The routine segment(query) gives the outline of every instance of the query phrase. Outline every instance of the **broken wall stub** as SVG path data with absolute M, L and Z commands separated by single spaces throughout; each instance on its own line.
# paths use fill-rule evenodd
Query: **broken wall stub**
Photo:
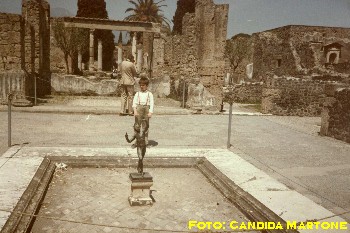
M 110 79 L 101 80 L 97 80 L 91 79 L 85 77 L 74 75 L 60 74 L 56 73 L 52 75 L 51 81 L 52 85 L 52 92 L 58 94 L 85 95 L 89 95 L 98 96 L 96 95 L 105 96 L 114 96 L 120 94 L 119 85 L 119 81 Z
M 253 57 L 254 69 L 253 74 L 254 78 L 259 79 L 259 77 L 263 77 L 266 72 L 272 72 L 278 76 L 282 75 L 299 77 L 304 76 L 316 75 L 321 76 L 325 75 L 334 76 L 338 76 L 344 78 L 349 78 L 350 66 L 349 62 L 350 58 L 350 28 L 345 28 L 306 26 L 289 25 L 287 26 L 253 34 Z
M 333 137 L 340 140 L 350 143 L 350 87 L 344 88 L 344 85 L 334 84 L 328 84 L 326 87 L 326 92 L 327 96 L 323 106 L 323 110 L 321 116 L 321 126 L 320 135 Z
M 298 78 L 281 76 L 283 77 L 274 76 L 266 78 L 262 91 L 262 104 L 261 108 L 263 113 L 269 113 L 277 115 L 307 116 L 319 116 L 321 113 L 325 99 L 325 86 L 328 82 L 316 80 L 312 80 L 311 78 Z
M 21 54 L 22 50 L 21 46 L 22 38 L 22 19 L 20 15 L 4 13 L 0 13 L 0 72 L 14 70 L 21 70 Z
M 197 48 L 198 64 L 198 73 L 204 86 L 215 96 L 218 98 L 216 105 L 220 103 L 224 75 L 225 75 L 227 68 L 225 60 L 225 49 L 227 33 L 228 11 L 228 5 L 215 5 L 212 0 L 196 0 L 196 7 L 195 11 L 196 21 Z
M 50 5 L 44 0 L 40 1 L 30 0 L 22 0 L 22 17 L 24 21 L 24 61 L 24 71 L 29 74 L 29 82 L 34 86 L 34 76 L 37 76 L 37 95 L 40 96 L 50 94 L 51 83 L 50 82 Z M 31 95 L 33 95 L 33 86 L 31 89 Z

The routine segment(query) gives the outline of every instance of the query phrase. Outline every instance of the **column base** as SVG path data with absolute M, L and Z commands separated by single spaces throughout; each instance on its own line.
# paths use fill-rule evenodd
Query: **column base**
M 131 206 L 138 206 L 153 205 L 153 201 L 150 195 L 150 188 L 153 184 L 153 177 L 147 172 L 146 171 L 143 175 L 139 173 L 130 173 L 131 187 L 131 194 L 128 199 Z

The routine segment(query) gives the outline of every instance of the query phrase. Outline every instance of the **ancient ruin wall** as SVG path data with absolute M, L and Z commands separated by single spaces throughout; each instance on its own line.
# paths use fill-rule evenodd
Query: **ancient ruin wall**
M 293 46 L 299 56 L 295 57 L 300 60 L 300 67 L 297 68 L 303 73 L 310 74 L 314 73 L 321 74 L 331 74 L 336 75 L 338 71 L 338 73 L 349 73 L 349 69 L 342 69 L 342 64 L 349 63 L 350 57 L 350 28 L 325 27 L 305 26 L 291 26 L 291 38 L 290 42 Z M 342 46 L 341 51 L 341 55 L 339 59 L 339 63 L 334 65 L 331 69 L 325 69 L 326 59 L 326 55 L 324 47 L 332 43 L 340 43 Z M 312 63 L 308 62 L 310 60 L 314 61 Z
M 194 14 L 189 14 L 189 13 L 184 16 L 183 21 L 186 27 L 183 27 L 183 31 L 182 35 L 168 36 L 164 34 L 155 37 L 154 42 L 154 56 L 153 71 L 155 82 L 161 83 L 168 79 L 172 87 L 169 95 L 177 99 L 182 99 L 182 89 L 183 84 L 177 85 L 180 81 L 182 83 L 181 79 L 184 78 L 188 84 L 192 79 L 198 77 L 196 51 L 196 37 L 194 33 L 195 25 L 195 18 Z
M 183 35 L 179 35 L 169 36 L 162 34 L 158 36 L 155 36 L 153 45 L 154 51 L 154 63 L 153 61 L 154 76 L 170 75 L 177 77 L 183 76 L 187 79 L 193 78 L 196 73 L 196 70 L 191 71 L 188 67 L 189 66 L 197 65 L 197 59 L 195 58 L 196 52 L 196 37 L 193 32 L 194 31 L 195 21 L 194 14 L 186 14 L 183 19 L 183 21 L 186 26 L 183 30 Z M 194 59 L 196 60 L 189 65 L 189 61 Z
M 10 14 L 4 13 L 0 13 L 0 68 L 0 72 L 14 70 L 20 70 L 21 68 L 21 29 L 22 19 L 20 15 Z
M 26 66 L 28 71 L 32 71 L 38 73 L 39 73 L 39 65 L 40 67 L 39 60 L 40 51 L 39 42 L 39 14 L 40 8 L 39 4 L 33 1 L 22 1 L 22 16 L 25 22 L 25 38 L 34 38 L 27 41 L 27 48 L 35 47 L 33 52 L 31 49 L 25 49 L 24 53 Z M 33 63 L 34 67 L 30 67 Z
M 23 46 L 24 42 L 24 34 L 23 21 L 21 16 L 19 15 L 3 13 L 0 13 L 0 103 L 6 103 L 8 98 L 7 97 L 9 93 L 13 94 L 14 103 L 15 102 L 20 99 L 24 98 L 28 91 L 27 78 L 26 74 L 22 70 L 23 58 L 23 54 L 25 47 Z M 29 42 L 32 39 L 28 38 Z
M 154 39 L 154 54 L 155 58 L 153 66 L 154 77 L 166 77 L 171 80 L 171 95 L 182 99 L 182 90 L 178 89 L 178 86 L 183 86 L 181 79 L 185 79 L 186 85 L 192 89 L 187 93 L 201 93 L 202 96 L 207 96 L 200 90 L 206 90 L 208 100 L 197 100 L 198 103 L 189 103 L 190 106 L 204 103 L 214 105 L 221 103 L 221 87 L 223 84 L 224 75 L 227 71 L 228 64 L 225 61 L 224 55 L 227 31 L 228 5 L 215 5 L 212 0 L 196 0 L 196 13 L 186 13 L 183 19 L 182 35 L 166 36 L 164 34 Z M 198 82 L 198 77 L 200 80 L 200 85 Z M 219 101 L 212 101 L 215 99 Z
M 350 88 L 339 88 L 335 85 L 329 85 L 326 92 L 327 96 L 321 116 L 321 129 L 320 134 L 324 136 L 329 136 L 350 143 Z
M 49 19 L 49 4 L 44 0 L 40 1 L 30 0 L 22 0 L 22 15 L 0 13 L 0 72 L 8 72 L 10 75 L 0 74 L 0 82 L 1 98 L 11 92 L 15 94 L 15 100 L 23 99 L 22 103 L 25 104 L 26 102 L 23 98 L 34 95 L 34 77 L 37 77 L 37 95 L 40 96 L 50 93 L 50 69 L 49 65 L 50 61 L 49 54 L 50 54 Z
M 253 34 L 253 42 L 254 46 L 253 53 L 253 62 L 254 66 L 253 73 L 253 78 L 259 80 L 265 76 L 266 72 L 270 72 L 272 71 L 277 75 L 282 75 L 287 74 L 292 76 L 299 75 L 296 72 L 295 61 L 294 57 L 289 45 L 290 31 L 288 27 L 281 28 L 269 31 L 258 33 Z M 279 67 L 278 61 L 282 61 L 281 62 Z
M 323 27 L 309 26 L 297 26 L 291 25 L 283 27 L 253 34 L 254 46 L 254 55 L 253 55 L 254 69 L 253 78 L 263 77 L 266 72 L 272 72 L 279 76 L 284 75 L 289 76 L 318 75 L 348 76 L 350 69 L 349 58 L 350 60 L 350 29 L 346 28 Z M 326 68 L 326 55 L 324 47 L 335 42 L 341 44 L 341 55 L 339 60 L 339 64 L 335 64 L 330 68 Z
M 33 84 L 35 75 L 37 78 L 37 94 L 40 96 L 50 94 L 50 23 L 50 5 L 44 0 L 42 1 L 28 0 L 22 2 L 22 17 L 24 20 L 24 49 L 23 53 L 24 67 L 25 71 L 29 74 L 29 83 Z M 33 95 L 33 87 L 30 88 L 31 95 Z
M 277 115 L 311 116 L 318 116 L 321 114 L 323 103 L 325 99 L 325 82 L 319 81 L 313 81 L 312 79 L 298 78 L 274 77 L 267 78 L 262 91 L 262 113 L 271 113 Z
M 215 5 L 212 0 L 196 0 L 196 7 L 195 11 L 196 23 L 195 33 L 197 37 L 197 48 L 198 72 L 201 78 L 201 81 L 206 88 L 214 95 L 220 99 L 221 94 L 221 88 L 223 84 L 223 79 L 227 69 L 224 55 L 227 33 L 228 9 L 228 5 Z
M 263 84 L 260 82 L 255 82 L 251 83 L 249 82 L 245 82 L 247 83 L 237 84 L 235 85 L 234 90 L 232 97 L 233 101 L 237 103 L 260 103 L 262 98 L 262 90 Z

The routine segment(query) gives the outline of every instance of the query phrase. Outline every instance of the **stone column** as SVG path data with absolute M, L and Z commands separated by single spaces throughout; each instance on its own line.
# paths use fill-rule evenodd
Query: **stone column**
M 135 62 L 136 60 L 136 54 L 137 50 L 136 45 L 137 47 L 136 35 L 136 31 L 134 34 L 133 32 L 132 47 L 132 57 L 133 55 Z
M 79 48 L 78 55 L 78 68 L 80 71 L 84 70 L 82 68 L 82 54 L 80 49 Z
M 118 47 L 118 71 L 120 71 L 120 64 L 122 63 L 123 59 L 123 53 L 122 46 L 121 43 Z
M 102 40 L 99 39 L 98 42 L 98 71 L 102 71 L 102 48 L 103 50 L 102 45 Z
M 230 72 L 229 74 L 228 72 L 224 78 L 224 84 L 225 86 L 230 85 L 232 85 L 232 81 L 230 76 Z
M 89 70 L 92 71 L 93 71 L 94 59 L 94 36 L 93 32 L 94 34 L 94 29 L 90 29 L 90 41 L 89 56 L 90 56 L 89 59 Z
M 142 44 L 139 44 L 137 47 L 137 71 L 140 72 L 141 72 L 142 68 L 143 57 L 143 53 Z

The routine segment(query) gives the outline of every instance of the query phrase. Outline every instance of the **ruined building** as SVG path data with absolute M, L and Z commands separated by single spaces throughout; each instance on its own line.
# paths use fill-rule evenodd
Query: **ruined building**
M 25 105 L 29 103 L 24 98 L 29 98 L 34 96 L 34 91 L 39 96 L 50 93 L 50 28 L 50 9 L 49 5 L 46 1 L 28 0 L 22 0 L 22 15 L 4 13 L 0 13 L 0 55 L 2 64 L 0 66 L 0 97 L 2 101 L 7 100 L 7 94 L 11 91 L 14 95 L 15 100 L 20 105 Z M 36 81 L 37 90 L 34 90 L 34 85 Z
M 183 18 L 182 34 L 173 36 L 162 33 L 155 35 L 154 41 L 150 44 L 144 41 L 142 46 L 143 54 L 139 55 L 136 63 L 141 64 L 143 55 L 147 58 L 144 63 L 146 67 L 153 56 L 153 65 L 151 71 L 153 87 L 163 87 L 171 90 L 162 91 L 166 97 L 172 92 L 175 96 L 180 94 L 179 90 L 183 90 L 180 81 L 185 82 L 184 86 L 188 95 L 188 103 L 190 107 L 216 106 L 221 103 L 221 88 L 228 65 L 224 57 L 227 32 L 228 10 L 228 5 L 215 5 L 212 0 L 196 0 L 195 12 L 186 14 Z M 50 5 L 44 0 L 22 0 L 22 15 L 0 13 L 0 57 L 2 63 L 0 67 L 0 97 L 3 103 L 7 98 L 7 93 L 13 92 L 17 101 L 26 99 L 33 101 L 34 95 L 41 96 L 51 93 L 51 72 L 59 72 L 64 69 L 63 54 L 58 48 L 51 33 L 50 38 Z M 138 54 L 141 50 L 141 42 L 135 50 Z M 94 54 L 90 55 L 90 60 L 94 61 Z M 122 57 L 118 55 L 118 62 Z M 144 38 L 148 38 L 147 34 Z
M 163 34 L 159 37 L 155 38 L 154 47 L 154 76 L 162 77 L 167 76 L 171 77 L 177 80 L 183 77 L 188 84 L 189 100 L 193 97 L 192 102 L 192 106 L 196 105 L 200 106 L 211 105 L 215 105 L 220 102 L 223 79 L 227 69 L 227 64 L 224 57 L 227 32 L 228 10 L 228 5 L 215 5 L 212 0 L 196 0 L 195 13 L 186 13 L 183 19 L 182 35 L 167 36 Z
M 250 62 L 253 63 L 253 81 L 263 81 L 263 84 L 255 85 L 243 84 L 236 92 L 238 96 L 234 99 L 241 100 L 249 100 L 255 102 L 258 98 L 251 99 L 251 96 L 261 96 L 262 110 L 265 113 L 269 113 L 280 115 L 319 116 L 322 110 L 326 96 L 325 91 L 326 85 L 335 82 L 345 87 L 349 85 L 350 81 L 350 29 L 346 28 L 293 25 L 282 27 L 253 34 L 252 37 L 252 55 Z
M 266 72 L 271 72 L 279 76 L 283 75 L 296 77 L 305 76 L 322 76 L 327 75 L 342 78 L 348 77 L 350 73 L 350 29 L 346 28 L 311 26 L 302 26 L 291 25 L 253 34 L 254 51 L 253 56 L 254 71 L 253 76 L 258 79 L 266 74 Z

